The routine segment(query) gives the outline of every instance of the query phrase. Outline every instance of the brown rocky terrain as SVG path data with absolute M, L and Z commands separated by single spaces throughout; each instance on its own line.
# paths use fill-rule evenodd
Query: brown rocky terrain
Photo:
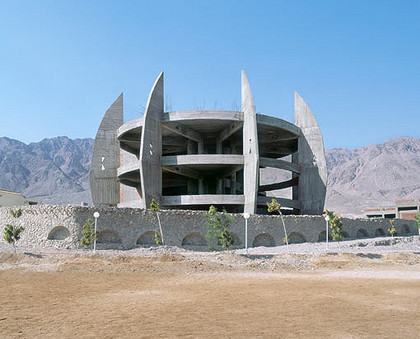
M 241 338 L 245 337 L 328 338 L 418 338 L 420 309 L 420 252 L 406 251 L 404 246 L 387 253 L 330 253 L 284 254 L 276 253 L 264 254 L 266 248 L 256 248 L 254 253 L 247 257 L 237 252 L 192 252 L 176 248 L 140 249 L 129 251 L 100 251 L 96 254 L 86 251 L 36 252 L 20 250 L 17 255 L 0 250 L 0 338 L 22 338 L 151 338 L 162 337 L 211 338 L 218 337 Z

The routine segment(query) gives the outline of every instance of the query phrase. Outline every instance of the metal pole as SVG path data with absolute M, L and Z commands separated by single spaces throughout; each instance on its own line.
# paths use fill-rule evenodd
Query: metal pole
M 328 253 L 328 227 L 329 221 L 330 220 L 326 219 L 326 250 Z
M 284 221 L 283 216 L 281 212 L 281 210 L 279 210 L 279 212 L 283 226 L 284 230 L 285 237 L 287 249 L 288 253 L 290 254 L 289 244 L 288 241 L 288 237 Z
M 248 219 L 245 219 L 245 243 L 246 255 L 248 255 L 248 234 L 247 236 L 248 224 L 247 226 L 248 222 Z
M 245 250 L 247 256 L 248 254 L 248 219 L 250 218 L 250 214 L 248 213 L 244 213 L 243 216 L 245 220 Z
M 98 212 L 95 212 L 93 215 L 95 219 L 94 230 L 94 242 L 93 253 L 96 253 L 96 243 L 97 227 L 97 220 L 100 215 Z
M 96 240 L 97 224 L 97 217 L 95 216 L 94 234 L 95 234 L 94 238 L 94 242 L 93 253 L 96 253 Z

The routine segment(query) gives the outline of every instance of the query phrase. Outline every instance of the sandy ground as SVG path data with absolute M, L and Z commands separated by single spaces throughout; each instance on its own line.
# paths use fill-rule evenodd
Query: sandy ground
M 419 338 L 420 329 L 420 250 L 416 250 L 418 243 L 418 237 L 381 249 L 370 241 L 362 245 L 342 244 L 342 252 L 322 253 L 322 244 L 292 245 L 290 255 L 284 247 L 251 249 L 249 256 L 242 255 L 243 250 L 227 252 L 194 252 L 177 248 L 139 249 L 128 251 L 100 251 L 94 255 L 87 251 L 30 251 L 26 249 L 15 255 L 0 247 L 0 338 L 24 337 L 29 338 L 136 338 L 175 337 L 198 338 L 230 337 L 237 338 L 249 337 L 353 338 Z

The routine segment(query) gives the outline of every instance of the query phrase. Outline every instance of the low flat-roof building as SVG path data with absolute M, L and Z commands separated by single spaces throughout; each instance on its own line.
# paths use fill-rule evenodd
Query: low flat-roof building
M 98 207 L 111 206 L 148 208 L 153 198 L 164 208 L 197 209 L 207 209 L 212 204 L 233 212 L 262 213 L 266 210 L 266 202 L 271 200 L 270 192 L 281 189 L 293 188 L 290 198 L 276 197 L 283 207 L 296 214 L 322 214 L 324 207 L 327 179 L 326 161 L 322 136 L 314 115 L 299 94 L 295 92 L 295 120 L 294 124 L 281 119 L 257 113 L 247 77 L 242 70 L 241 81 L 241 111 L 229 111 L 200 110 L 164 112 L 163 71 L 158 77 L 151 91 L 143 116 L 123 124 L 123 98 L 122 93 L 105 113 L 96 136 L 90 174 L 92 201 Z M 291 179 L 262 185 L 259 170 L 267 167 L 279 169 L 291 172 Z
M 30 200 L 28 199 L 20 193 L 8 190 L 0 189 L 0 207 L 16 206 L 27 205 L 34 205 L 38 204 L 38 201 Z
M 389 218 L 391 219 L 396 218 L 408 220 L 414 220 L 414 218 L 420 211 L 420 200 L 410 199 L 406 200 L 396 200 L 395 205 L 387 207 L 377 208 L 369 208 L 365 209 L 365 213 L 366 217 L 371 218 Z

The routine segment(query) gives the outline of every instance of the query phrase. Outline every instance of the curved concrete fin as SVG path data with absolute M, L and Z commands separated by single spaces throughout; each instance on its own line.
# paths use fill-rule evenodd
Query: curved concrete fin
M 121 93 L 108 109 L 105 113 L 98 130 L 95 139 L 90 171 L 90 184 L 92 200 L 93 204 L 98 207 L 114 206 L 119 203 L 119 184 L 117 180 L 117 170 L 120 165 L 119 152 L 119 143 L 116 134 L 117 129 L 123 124 L 123 93 Z
M 245 197 L 244 212 L 253 214 L 256 212 L 259 177 L 259 161 L 258 136 L 255 105 L 253 101 L 251 89 L 246 75 L 243 70 L 241 73 L 241 95 L 242 111 L 244 116 L 243 133 L 243 144 L 244 166 L 244 195 Z
M 300 175 L 298 188 L 294 190 L 294 199 L 301 201 L 301 214 L 322 214 L 324 207 L 328 172 L 327 171 L 324 145 L 322 135 L 317 120 L 309 107 L 299 94 L 295 91 L 295 125 L 300 127 L 302 133 L 299 138 L 298 149 L 297 162 L 300 168 Z
M 152 198 L 160 203 L 161 199 L 162 183 L 162 177 L 160 161 L 162 150 L 161 122 L 164 110 L 164 73 L 161 71 L 155 82 L 150 93 L 146 107 L 144 118 L 140 148 L 140 174 L 143 208 L 149 208 Z

